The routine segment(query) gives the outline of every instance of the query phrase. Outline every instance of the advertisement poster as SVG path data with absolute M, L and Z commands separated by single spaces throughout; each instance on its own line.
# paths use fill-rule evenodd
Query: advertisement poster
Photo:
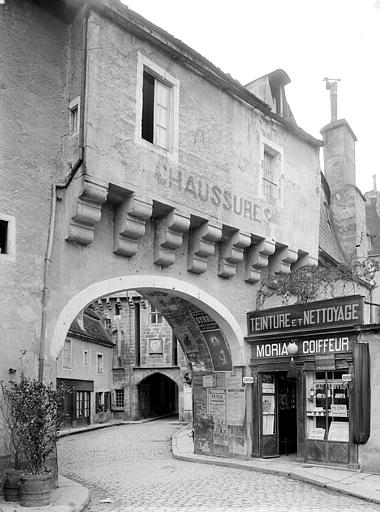
M 202 335 L 205 340 L 211 356 L 214 368 L 214 371 L 230 371 L 232 368 L 232 362 L 225 338 L 217 323 L 206 314 L 202 312 L 197 313 L 193 313 L 193 317 L 202 334 Z
M 214 425 L 214 432 L 225 433 L 226 431 L 226 394 L 225 390 L 208 389 L 207 400 L 207 413 L 213 417 Z
M 349 440 L 349 424 L 347 420 L 347 422 L 343 422 L 333 421 L 330 426 L 328 436 L 328 440 L 331 441 L 335 441 L 348 442 Z

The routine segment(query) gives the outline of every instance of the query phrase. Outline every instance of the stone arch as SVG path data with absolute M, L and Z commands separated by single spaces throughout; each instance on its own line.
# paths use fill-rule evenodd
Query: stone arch
M 50 356 L 56 358 L 62 347 L 69 328 L 76 315 L 86 306 L 99 297 L 125 290 L 136 290 L 167 291 L 193 304 L 206 313 L 217 322 L 226 337 L 230 351 L 233 366 L 245 366 L 243 333 L 235 318 L 227 308 L 218 300 L 200 288 L 175 278 L 163 276 L 149 275 L 134 275 L 117 277 L 97 282 L 85 288 L 71 298 L 60 313 L 54 328 L 50 348 Z
M 135 381 L 134 384 L 138 386 L 139 384 L 143 383 L 144 380 L 149 378 L 154 375 L 158 374 L 159 375 L 163 375 L 174 382 L 174 383 L 178 385 L 180 384 L 179 379 L 179 374 L 177 370 L 178 379 L 174 378 L 173 374 L 173 370 L 170 369 L 166 370 L 162 368 L 158 370 L 154 370 L 150 368 L 145 371 L 147 372 L 142 372 Z

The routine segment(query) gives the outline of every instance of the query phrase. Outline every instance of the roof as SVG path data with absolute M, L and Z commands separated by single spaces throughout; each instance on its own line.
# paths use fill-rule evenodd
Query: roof
M 321 183 L 320 206 L 320 216 L 319 239 L 319 248 L 321 253 L 331 259 L 336 263 L 345 263 L 345 257 L 338 240 L 334 227 L 330 211 L 330 190 L 326 179 L 321 172 Z
M 164 30 L 130 9 L 118 0 L 88 0 L 88 6 L 110 20 L 141 38 L 145 39 L 160 47 L 175 59 L 187 65 L 226 92 L 256 108 L 269 117 L 277 121 L 298 137 L 311 145 L 319 147 L 323 146 L 323 142 L 309 134 L 296 125 L 291 123 L 276 113 L 271 111 L 269 106 L 258 98 L 238 81 L 234 79 L 190 47 Z M 273 72 L 276 77 L 280 74 L 283 79 L 287 77 L 286 73 L 280 69 Z M 83 2 L 79 0 L 64 0 L 68 3 L 75 1 L 80 6 Z
M 115 344 L 111 335 L 103 325 L 99 316 L 89 308 L 86 308 L 82 314 L 77 316 L 70 326 L 68 333 L 70 335 L 96 343 L 113 347 Z M 84 321 L 82 322 L 81 315 Z

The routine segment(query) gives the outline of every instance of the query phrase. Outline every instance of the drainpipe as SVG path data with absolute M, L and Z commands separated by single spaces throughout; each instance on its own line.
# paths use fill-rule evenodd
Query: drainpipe
M 84 127 L 86 96 L 87 70 L 87 45 L 88 25 L 89 9 L 86 3 L 84 8 L 82 33 L 83 43 L 82 65 L 81 84 L 81 101 L 79 131 L 79 158 L 72 167 L 70 173 L 63 184 L 52 184 L 51 189 L 51 209 L 50 214 L 47 247 L 44 264 L 43 282 L 43 286 L 41 302 L 42 304 L 41 323 L 39 347 L 38 381 L 43 383 L 44 377 L 47 316 L 48 292 L 48 274 L 49 268 L 52 258 L 53 245 L 55 229 L 57 190 L 66 190 L 81 167 L 84 161 Z

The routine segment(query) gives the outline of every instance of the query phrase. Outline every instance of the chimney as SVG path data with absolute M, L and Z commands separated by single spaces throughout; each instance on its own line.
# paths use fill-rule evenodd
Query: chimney
M 337 87 L 339 79 L 325 79 L 327 88 L 330 92 L 331 116 L 331 122 L 321 129 L 324 143 L 323 153 L 324 157 L 324 173 L 331 192 L 331 203 L 330 207 L 338 238 L 346 257 L 347 263 L 357 258 L 367 256 L 368 246 L 366 234 L 365 198 L 356 186 L 355 149 L 356 136 L 348 123 L 345 119 L 337 119 Z

